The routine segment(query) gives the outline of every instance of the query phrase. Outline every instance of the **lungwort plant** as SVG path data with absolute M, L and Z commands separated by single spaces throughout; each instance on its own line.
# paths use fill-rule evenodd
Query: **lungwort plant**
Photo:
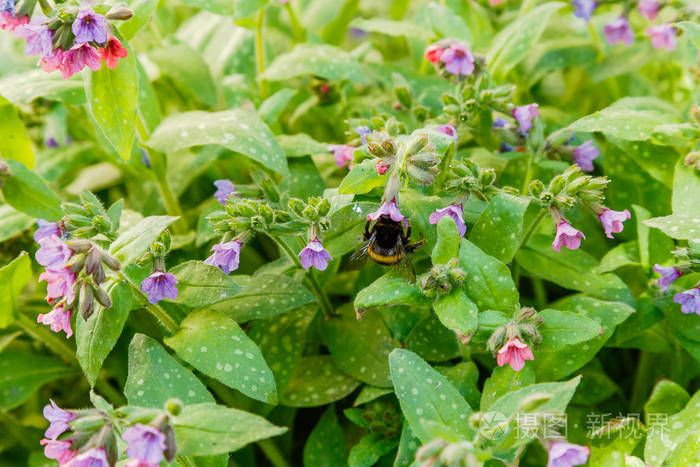
M 540 0 L 207 0 L 96 2 L 69 0 L 0 0 L 0 465 L 83 467 L 414 466 L 682 467 L 700 464 L 700 12 L 694 0 L 574 0 L 570 3 Z

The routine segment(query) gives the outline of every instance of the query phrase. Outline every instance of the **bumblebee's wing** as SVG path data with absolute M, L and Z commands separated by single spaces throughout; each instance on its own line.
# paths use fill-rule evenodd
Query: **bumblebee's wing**
M 368 249 L 372 240 L 370 239 L 362 244 L 349 258 L 346 263 L 346 268 L 351 270 L 355 269 L 359 269 L 363 267 L 369 263 L 371 259 L 368 252 Z
M 414 268 L 412 263 L 402 243 L 400 241 L 397 246 L 400 256 L 400 260 L 394 267 L 402 278 L 404 278 L 408 283 L 413 284 L 416 280 L 416 276 Z

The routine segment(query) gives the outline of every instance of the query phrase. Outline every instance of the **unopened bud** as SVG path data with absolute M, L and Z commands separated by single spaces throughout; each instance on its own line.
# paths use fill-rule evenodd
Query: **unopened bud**
M 531 196 L 535 197 L 539 197 L 542 192 L 543 192 L 545 188 L 543 184 L 540 180 L 533 180 L 530 184 L 528 188 L 528 190 Z
M 114 257 L 104 252 L 101 252 L 101 258 L 104 263 L 105 264 L 113 271 L 119 271 L 121 268 L 119 261 Z
M 256 215 L 257 211 L 254 206 L 250 204 L 245 202 L 241 202 L 236 205 L 236 207 L 241 216 L 246 217 L 252 217 Z
M 481 174 L 481 180 L 480 180 L 483 186 L 487 186 L 492 184 L 495 181 L 496 177 L 496 173 L 494 169 L 492 168 L 483 169 L 483 170 Z
M 584 188 L 586 188 L 592 177 L 590 176 L 583 176 L 575 179 L 567 185 L 567 194 L 574 195 Z
M 171 426 L 169 424 L 163 432 L 166 438 L 165 441 L 166 448 L 163 452 L 165 458 L 168 462 L 172 462 L 174 460 L 177 450 L 176 442 L 174 432 Z
M 549 191 L 555 195 L 559 194 L 566 186 L 566 179 L 563 175 L 558 175 L 553 178 L 549 185 Z
M 692 152 L 691 152 L 685 157 L 684 162 L 686 166 L 690 166 L 697 165 L 700 170 L 700 152 L 696 151 Z
M 407 172 L 409 176 L 413 182 L 420 185 L 427 186 L 431 185 L 435 180 L 435 179 L 431 172 L 412 165 L 407 166 Z
M 115 5 L 106 13 L 105 17 L 110 20 L 114 20 L 123 21 L 131 19 L 134 15 L 133 11 L 128 8 L 125 3 L 120 3 Z
M 94 288 L 95 299 L 105 308 L 111 308 L 112 302 L 110 296 L 100 287 Z
M 264 218 L 261 216 L 257 215 L 250 218 L 251 227 L 254 229 L 259 230 L 265 229 L 266 225 Z
M 305 203 L 301 200 L 297 198 L 290 198 L 288 202 L 288 206 L 293 212 L 299 216 L 303 216 L 303 212 L 306 207 L 306 203 Z
M 406 148 L 406 154 L 409 156 L 416 154 L 422 150 L 427 146 L 429 142 L 429 138 L 427 134 L 423 133 L 423 134 L 414 135 L 410 141 Z
M 92 314 L 94 310 L 94 296 L 92 288 L 87 282 L 83 282 L 80 288 L 79 301 L 79 311 L 83 319 L 87 321 Z
M 87 252 L 89 250 L 93 247 L 93 243 L 88 240 L 76 239 L 77 240 L 72 240 L 68 242 L 68 246 L 69 246 L 71 250 L 77 253 Z
M 273 222 L 274 216 L 272 209 L 267 205 L 263 204 L 259 206 L 259 212 L 263 217 L 265 219 L 266 223 L 270 224 Z
M 392 156 L 396 154 L 397 150 L 396 146 L 394 142 L 393 138 L 386 138 L 388 139 L 383 140 L 381 144 L 382 150 L 383 150 L 385 155 L 388 156 Z
M 423 152 L 416 154 L 409 157 L 408 160 L 410 163 L 420 168 L 426 169 L 436 165 L 440 162 L 440 158 L 434 153 L 426 152 Z
M 178 416 L 181 412 L 183 408 L 183 404 L 181 400 L 177 398 L 171 398 L 166 401 L 165 410 L 173 416 Z
M 331 207 L 330 203 L 327 199 L 323 198 L 318 204 L 318 208 L 317 206 L 318 214 L 321 216 L 326 216 L 329 212 Z

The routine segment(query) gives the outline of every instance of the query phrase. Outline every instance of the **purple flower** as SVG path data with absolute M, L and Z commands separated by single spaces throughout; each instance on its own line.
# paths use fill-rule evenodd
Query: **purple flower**
M 52 234 L 50 235 L 39 239 L 40 248 L 37 251 L 35 257 L 38 263 L 49 269 L 58 270 L 62 268 L 71 257 L 73 253 L 66 243 L 57 236 Z
M 101 68 L 101 58 L 99 52 L 93 47 L 86 43 L 81 44 L 77 43 L 67 51 L 63 51 L 60 55 L 60 64 L 57 68 L 61 70 L 63 79 L 68 79 L 76 73 L 80 72 L 86 66 L 95 72 Z M 50 64 L 51 57 L 45 59 Z M 58 53 L 58 49 L 54 52 Z
M 332 144 L 327 146 L 327 150 L 333 152 L 336 165 L 341 168 L 347 166 L 349 162 L 352 169 L 352 164 L 354 157 L 354 152 L 355 148 L 352 146 L 343 144 L 339 145 Z
M 654 49 L 658 49 L 665 48 L 668 52 L 675 50 L 677 44 L 676 41 L 676 29 L 668 23 L 650 26 L 644 34 L 651 37 L 651 43 Z
M 447 135 L 453 138 L 456 145 L 458 142 L 458 136 L 456 128 L 454 125 L 446 124 L 437 127 L 436 131 L 443 134 Z
M 15 14 L 15 0 L 0 0 L 0 12 L 7 13 L 8 13 L 12 16 L 16 15 Z
M 517 121 L 520 127 L 521 132 L 525 133 L 532 128 L 532 121 L 539 115 L 538 104 L 534 103 L 527 105 L 521 106 L 514 108 L 512 112 L 514 117 Z
M 72 445 L 72 441 L 57 440 L 41 439 L 40 445 L 44 446 L 44 455 L 49 459 L 54 459 L 62 466 L 66 465 L 75 456 L 76 452 L 70 449 Z
M 457 227 L 458 233 L 462 238 L 466 233 L 466 225 L 463 219 L 463 209 L 461 204 L 451 204 L 442 209 L 438 209 L 434 212 L 430 214 L 429 219 L 430 224 L 438 224 L 441 218 L 445 216 L 448 216 L 453 219 Z
M 389 216 L 392 220 L 396 222 L 405 221 L 405 218 L 400 211 L 398 206 L 393 199 L 390 203 L 383 202 L 379 209 L 375 212 L 371 213 L 366 216 L 367 220 L 376 221 L 381 215 Z
M 230 180 L 226 179 L 215 180 L 214 185 L 216 186 L 217 190 L 214 195 L 214 196 L 218 201 L 221 204 L 225 206 L 228 200 L 232 196 L 237 196 L 234 184 Z
M 176 286 L 178 282 L 174 275 L 170 273 L 166 273 L 156 270 L 150 276 L 143 280 L 141 284 L 141 291 L 147 294 L 149 302 L 154 304 L 165 298 L 173 300 L 177 297 L 178 291 Z
M 303 268 L 307 270 L 312 266 L 321 272 L 326 269 L 328 265 L 328 261 L 332 259 L 331 255 L 327 252 L 320 241 L 316 238 L 309 242 L 306 246 L 299 254 L 301 262 Z
M 462 45 L 457 43 L 454 43 L 443 50 L 440 56 L 440 61 L 445 64 L 445 69 L 450 73 L 457 76 L 462 75 L 467 76 L 472 74 L 474 70 L 474 57 L 468 49 Z
M 673 299 L 674 303 L 681 304 L 681 311 L 686 314 L 695 313 L 700 314 L 700 285 L 693 288 L 679 293 L 675 295 Z
M 51 56 L 53 51 L 52 36 L 52 31 L 44 24 L 26 24 L 17 27 L 14 32 L 17 37 L 26 40 L 26 45 L 24 51 L 25 54 L 30 56 L 39 55 L 43 58 Z
M 72 30 L 75 36 L 75 42 L 80 44 L 90 42 L 95 42 L 99 44 L 103 44 L 107 42 L 108 37 L 107 32 L 107 23 L 104 16 L 94 12 L 91 8 L 80 10 L 72 26 Z
M 498 117 L 494 119 L 492 126 L 493 129 L 498 128 L 503 128 L 507 125 L 508 121 L 501 117 Z
M 39 227 L 35 232 L 33 237 L 36 242 L 38 242 L 43 238 L 53 235 L 57 237 L 61 237 L 60 229 L 57 223 L 50 222 L 42 219 L 37 219 L 37 224 Z
M 142 147 L 140 150 L 141 154 L 141 158 L 140 161 L 149 169 L 151 169 L 151 163 L 147 153 Z
M 612 45 L 622 41 L 625 45 L 631 45 L 634 41 L 634 32 L 630 27 L 628 19 L 622 16 L 610 23 L 604 26 L 603 31 L 609 43 Z
M 57 140 L 53 137 L 49 137 L 44 140 L 44 143 L 45 147 L 50 148 L 56 148 L 60 147 L 60 146 Z
M 597 147 L 593 145 L 592 140 L 587 140 L 582 144 L 573 149 L 573 162 L 579 166 L 583 171 L 594 171 L 593 160 L 599 156 L 599 151 Z
M 658 13 L 659 7 L 659 3 L 655 0 L 640 0 L 637 6 L 639 13 L 646 18 L 651 21 L 655 19 Z
M 609 238 L 613 238 L 612 233 L 620 233 L 623 229 L 623 222 L 631 217 L 630 212 L 626 209 L 621 212 L 605 208 L 602 213 L 598 215 L 600 221 L 604 228 L 606 236 Z
M 137 423 L 127 429 L 121 438 L 129 444 L 126 450 L 127 456 L 131 459 L 135 459 L 148 464 L 158 465 L 163 460 L 163 452 L 166 448 L 165 435 L 154 427 Z
M 566 248 L 574 250 L 579 248 L 581 243 L 581 239 L 585 239 L 585 235 L 581 232 L 574 228 L 566 221 L 562 220 L 557 226 L 556 235 L 551 247 L 556 251 L 560 253 L 561 246 L 565 246 Z
M 678 268 L 674 267 L 663 267 L 656 263 L 653 268 L 654 271 L 661 275 L 656 284 L 661 288 L 661 291 L 665 291 L 669 288 L 671 284 L 683 274 Z
M 354 129 L 354 132 L 359 135 L 361 140 L 362 144 L 367 144 L 366 134 L 367 135 L 372 133 L 372 132 L 368 126 L 359 126 Z
M 234 240 L 229 242 L 221 243 L 214 245 L 210 250 L 215 252 L 203 262 L 206 264 L 215 266 L 222 270 L 224 273 L 228 274 L 232 271 L 238 269 L 239 265 L 240 252 L 243 244 L 238 240 Z
M 76 456 L 69 464 L 70 467 L 111 467 L 107 459 L 105 449 L 101 447 L 99 448 L 92 448 Z
M 548 453 L 549 459 L 546 467 L 569 467 L 581 465 L 586 463 L 591 450 L 587 447 L 574 444 L 563 441 L 556 441 L 551 443 Z
M 54 440 L 69 428 L 68 422 L 74 419 L 76 415 L 68 411 L 62 409 L 54 403 L 54 401 L 50 399 L 50 404 L 47 404 L 43 409 L 43 416 L 49 421 L 50 425 L 45 432 L 44 436 L 49 439 Z
M 574 12 L 574 16 L 581 18 L 588 22 L 597 6 L 597 3 L 593 0 L 572 0 L 572 3 L 575 10 Z

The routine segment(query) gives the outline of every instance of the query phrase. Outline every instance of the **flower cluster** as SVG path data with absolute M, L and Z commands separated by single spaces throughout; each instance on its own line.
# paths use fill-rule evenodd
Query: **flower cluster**
M 656 282 L 661 292 L 665 292 L 669 290 L 674 283 L 681 277 L 694 273 L 700 272 L 700 253 L 693 249 L 687 248 L 678 248 L 673 252 L 680 264 L 673 266 L 663 266 L 656 264 L 652 269 L 661 276 Z M 692 288 L 675 293 L 673 297 L 673 302 L 681 306 L 681 312 L 685 314 L 690 314 L 695 313 L 700 315 L 700 282 Z
M 147 295 L 149 303 L 155 304 L 166 298 L 172 300 L 176 299 L 178 295 L 178 291 L 177 286 L 178 282 L 176 278 L 172 273 L 166 272 L 165 262 L 165 258 L 171 246 L 171 239 L 168 231 L 166 229 L 160 236 L 151 246 L 148 253 L 141 258 L 141 262 L 152 261 L 152 273 L 141 282 L 141 291 Z
M 459 79 L 472 75 L 476 68 L 476 63 L 475 58 L 469 47 L 465 42 L 451 39 L 446 39 L 429 46 L 425 52 L 425 58 L 441 70 Z
M 520 371 L 524 366 L 526 360 L 534 360 L 534 356 L 528 344 L 539 343 L 542 339 L 537 329 L 538 326 L 542 323 L 542 319 L 533 308 L 522 308 L 510 322 L 497 328 L 488 340 L 488 347 L 494 356 L 496 356 L 498 366 L 509 365 L 515 371 Z

